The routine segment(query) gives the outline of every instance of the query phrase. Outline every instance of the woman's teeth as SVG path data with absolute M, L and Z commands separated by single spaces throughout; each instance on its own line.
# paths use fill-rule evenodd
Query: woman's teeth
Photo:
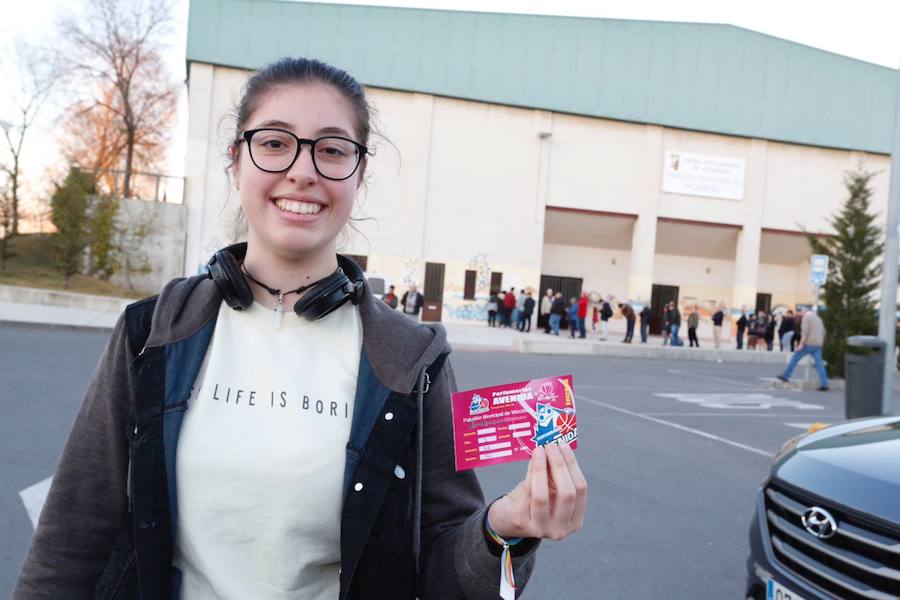
M 295 201 L 282 199 L 275 200 L 275 203 L 278 208 L 285 211 L 301 214 L 315 214 L 321 211 L 322 207 L 320 204 Z

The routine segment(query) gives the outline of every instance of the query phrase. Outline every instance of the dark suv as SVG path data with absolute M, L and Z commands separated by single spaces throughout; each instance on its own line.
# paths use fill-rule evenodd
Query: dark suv
M 776 456 L 770 473 L 758 493 L 756 511 L 750 530 L 750 555 L 748 559 L 747 599 L 810 600 L 820 599 L 873 600 L 897 600 L 900 596 L 900 417 L 880 417 L 852 421 L 791 439 Z

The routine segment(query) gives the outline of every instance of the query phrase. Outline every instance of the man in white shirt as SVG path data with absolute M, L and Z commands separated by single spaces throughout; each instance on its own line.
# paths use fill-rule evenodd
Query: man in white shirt
M 416 283 L 411 283 L 408 290 L 401 299 L 402 312 L 412 318 L 418 318 L 420 310 L 423 304 L 424 299 L 421 293 L 418 292 Z

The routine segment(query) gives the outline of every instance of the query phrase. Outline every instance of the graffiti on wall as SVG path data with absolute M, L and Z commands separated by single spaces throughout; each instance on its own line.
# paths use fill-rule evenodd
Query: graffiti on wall
M 421 261 L 417 259 L 411 259 L 406 261 L 404 265 L 402 281 L 404 285 L 408 285 L 414 283 L 418 285 L 422 285 L 421 276 Z
M 470 303 L 472 302 L 453 306 L 444 303 L 443 311 L 447 318 L 452 319 L 470 321 L 487 321 L 487 314 L 486 303 Z
M 489 293 L 490 289 L 491 275 L 491 267 L 484 252 L 480 252 L 469 260 L 468 265 L 469 269 L 476 270 L 476 292 Z

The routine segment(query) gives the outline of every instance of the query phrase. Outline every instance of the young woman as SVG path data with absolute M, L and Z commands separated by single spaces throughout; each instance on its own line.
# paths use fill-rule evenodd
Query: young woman
M 369 113 L 363 89 L 349 74 L 317 61 L 284 58 L 250 77 L 237 110 L 229 170 L 247 223 L 247 242 L 221 250 L 210 262 L 210 275 L 171 281 L 159 295 L 131 305 L 119 321 L 99 365 L 65 447 L 13 598 L 166 598 L 313 599 L 496 598 L 527 582 L 539 538 L 560 539 L 581 527 L 587 498 L 587 484 L 568 445 L 536 449 L 521 483 L 486 508 L 473 472 L 455 472 L 449 395 L 456 387 L 443 328 L 413 323 L 371 296 L 357 265 L 336 254 L 336 239 L 347 224 L 368 163 Z M 512 556 L 509 572 L 501 571 L 501 560 Z

